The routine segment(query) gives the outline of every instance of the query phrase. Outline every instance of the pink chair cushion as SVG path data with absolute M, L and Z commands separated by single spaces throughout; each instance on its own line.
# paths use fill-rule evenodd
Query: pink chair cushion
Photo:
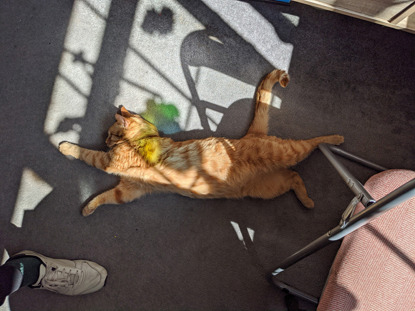
M 415 198 L 412 198 L 375 219 L 363 227 L 345 237 L 333 263 L 326 285 L 319 303 L 318 310 L 365 310 L 380 310 L 384 311 L 391 310 L 401 311 L 406 310 L 415 310 Z M 415 172 L 406 170 L 390 170 L 375 175 L 368 180 L 365 187 L 376 201 L 415 177 Z M 359 203 L 356 212 L 362 211 L 363 206 Z

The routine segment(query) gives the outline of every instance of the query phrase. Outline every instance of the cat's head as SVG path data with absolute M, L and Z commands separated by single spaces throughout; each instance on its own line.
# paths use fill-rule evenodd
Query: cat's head
M 137 114 L 133 114 L 123 107 L 121 109 L 121 114 L 116 113 L 115 117 L 116 121 L 109 129 L 108 132 L 108 136 L 106 140 L 106 144 L 110 148 L 119 143 L 124 141 L 128 141 L 139 140 L 143 138 L 150 137 L 158 137 L 159 135 L 158 131 L 155 125 L 147 121 Z

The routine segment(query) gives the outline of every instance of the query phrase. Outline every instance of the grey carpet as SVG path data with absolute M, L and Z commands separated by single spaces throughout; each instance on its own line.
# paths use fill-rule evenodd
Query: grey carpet
M 277 292 L 265 279 L 279 261 L 336 225 L 352 194 L 318 150 L 295 168 L 303 178 L 316 206 L 314 210 L 305 210 L 292 192 L 270 201 L 252 200 L 195 200 L 172 194 L 155 194 L 126 205 L 101 207 L 88 219 L 80 215 L 82 204 L 94 195 L 116 184 L 117 180 L 78 161 L 72 161 L 59 154 L 55 145 L 61 140 L 70 140 L 90 148 L 104 148 L 105 133 L 120 104 L 136 112 L 156 115 L 165 133 L 178 140 L 215 136 L 242 137 L 253 115 L 253 92 L 260 79 L 275 67 L 288 68 L 292 79 L 287 89 L 274 88 L 274 106 L 271 110 L 270 133 L 285 138 L 308 138 L 319 135 L 339 133 L 345 136 L 344 149 L 390 168 L 415 169 L 414 121 L 415 111 L 415 35 L 294 3 L 284 6 L 228 0 L 124 1 L 1 1 L 0 6 L 0 135 L 1 169 L 0 250 L 4 258 L 23 249 L 31 249 L 53 257 L 90 259 L 105 266 L 110 274 L 106 287 L 96 294 L 69 298 L 48 292 L 23 289 L 12 295 L 0 310 L 284 310 L 283 293 Z M 319 296 L 339 244 L 334 244 L 285 271 L 279 278 L 313 295 Z M 162 123 L 156 109 L 146 102 L 151 99 L 169 106 L 174 116 Z M 375 172 L 344 160 L 345 165 L 363 182 Z

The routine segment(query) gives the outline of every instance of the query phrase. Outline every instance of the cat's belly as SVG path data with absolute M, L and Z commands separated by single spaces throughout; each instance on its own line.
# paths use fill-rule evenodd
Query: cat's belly
M 195 167 L 180 171 L 166 168 L 160 169 L 156 167 L 143 171 L 141 168 L 131 168 L 121 175 L 137 181 L 137 182 L 151 184 L 155 189 L 174 192 L 190 197 L 201 198 L 239 197 L 240 193 L 238 185 L 230 184 L 226 178 L 222 179 L 220 174 L 217 176 L 209 174 L 205 171 Z

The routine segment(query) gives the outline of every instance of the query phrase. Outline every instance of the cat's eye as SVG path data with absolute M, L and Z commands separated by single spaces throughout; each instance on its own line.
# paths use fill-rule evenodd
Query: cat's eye
M 120 135 L 118 135 L 114 133 L 110 132 L 108 132 L 108 137 L 112 137 L 113 136 L 119 138 L 122 136 Z

